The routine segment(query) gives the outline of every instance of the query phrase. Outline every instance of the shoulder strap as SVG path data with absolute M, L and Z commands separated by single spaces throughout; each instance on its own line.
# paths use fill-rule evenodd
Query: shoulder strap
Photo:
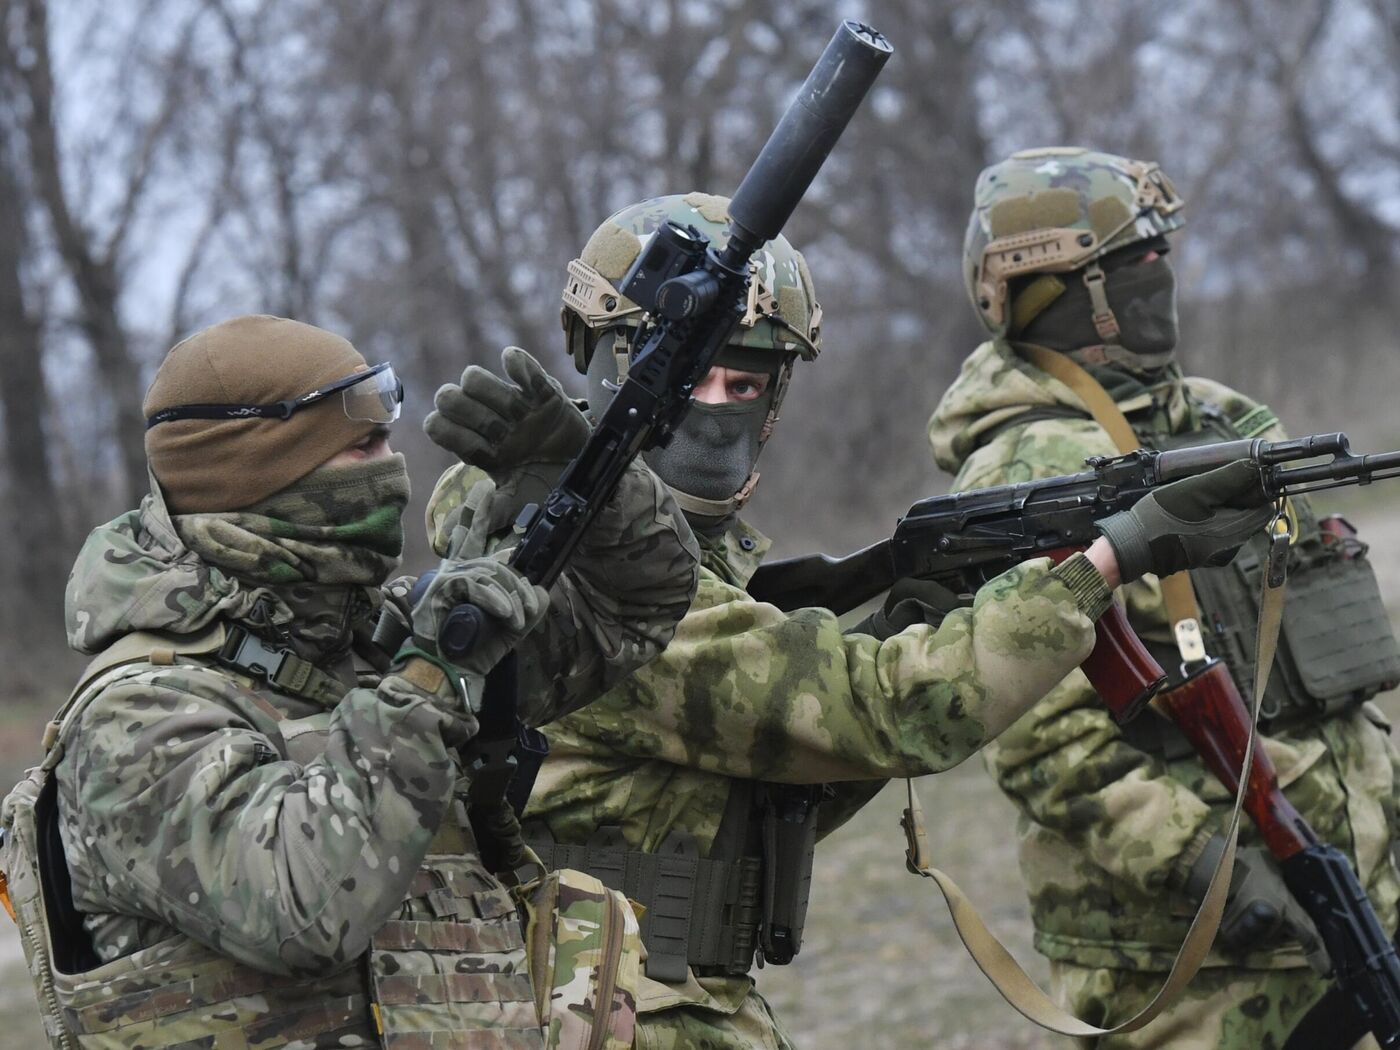
M 966 895 L 949 876 L 932 865 L 922 811 L 911 780 L 907 781 L 909 804 L 901 821 L 908 844 L 906 862 L 911 871 L 933 881 L 942 893 L 957 931 L 975 962 L 1009 1004 L 1035 1023 L 1056 1033 L 1090 1039 L 1141 1029 L 1179 997 L 1207 957 L 1222 918 L 1233 869 L 1241 809 L 1257 739 L 1258 708 L 1268 677 L 1281 620 L 1284 587 L 1280 584 L 1264 589 L 1258 632 L 1258 652 L 1251 729 L 1246 745 L 1233 810 L 1226 832 L 1226 846 L 1187 935 L 1160 990 L 1139 1013 L 1108 1029 L 1086 1023 L 1051 1001 L 989 929 Z M 1121 450 L 1129 451 L 1140 446 L 1130 425 L 1106 391 L 1073 360 L 1044 348 L 1023 346 L 1031 362 L 1062 382 L 1078 395 Z M 1163 579 L 1164 598 L 1168 581 L 1179 578 L 1195 612 L 1195 596 L 1186 573 Z
M 60 741 L 68 727 L 76 723 L 78 715 L 104 687 L 134 664 L 173 665 L 177 656 L 188 658 L 216 654 L 224 644 L 225 630 L 223 623 L 215 623 L 212 627 L 195 635 L 177 635 L 160 632 L 135 632 L 126 635 L 101 652 L 90 661 L 64 703 L 45 727 L 43 745 L 45 753 L 43 768 L 50 769 L 63 757 Z
M 1020 344 L 1017 349 L 1034 365 L 1071 389 L 1084 403 L 1094 420 L 1105 430 L 1120 452 L 1127 453 L 1142 447 L 1131 425 L 1110 395 L 1085 369 L 1067 355 L 1036 345 Z M 1194 634 L 1194 647 L 1201 648 L 1199 605 L 1188 573 L 1181 572 L 1160 580 L 1166 610 L 1179 644 L 1183 646 L 1183 659 L 1200 659 L 1205 652 L 1185 652 L 1188 636 Z

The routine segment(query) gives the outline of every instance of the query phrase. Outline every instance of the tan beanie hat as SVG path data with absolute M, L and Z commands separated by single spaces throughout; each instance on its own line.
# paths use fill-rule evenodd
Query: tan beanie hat
M 331 457 L 364 439 L 377 424 L 347 418 L 340 395 L 332 395 L 283 419 L 255 418 L 230 420 L 180 419 L 158 424 L 145 431 L 145 450 L 151 467 L 173 513 L 220 512 L 247 507 L 300 479 Z M 156 373 L 142 404 L 145 417 L 172 406 L 207 403 L 264 405 L 294 398 L 369 366 L 347 339 L 311 325 L 265 314 L 235 317 L 192 334 L 172 348 Z

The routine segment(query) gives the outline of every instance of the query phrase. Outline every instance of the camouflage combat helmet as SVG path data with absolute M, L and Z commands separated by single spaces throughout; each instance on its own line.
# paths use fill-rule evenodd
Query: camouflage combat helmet
M 1010 302 L 1009 281 L 1018 277 L 1085 270 L 1084 280 L 1094 305 L 1094 325 L 1106 342 L 1114 342 L 1118 327 L 1103 290 L 1103 272 L 1097 261 L 1113 250 L 1170 233 L 1184 225 L 1183 200 L 1157 164 L 1074 147 L 1023 150 L 983 171 L 976 182 L 974 207 L 964 242 L 963 263 L 965 284 L 980 319 L 993 336 L 1006 335 L 1019 304 Z M 1033 300 L 1036 290 L 1033 282 L 1019 298 Z
M 717 246 L 724 246 L 729 198 L 696 192 L 649 199 L 616 212 L 593 233 L 579 258 L 569 263 L 561 317 L 570 352 L 580 372 L 586 371 L 591 348 L 587 332 L 619 327 L 636 328 L 641 321 L 641 310 L 615 288 L 640 253 L 647 238 L 668 220 L 695 227 Z M 811 360 L 820 350 L 821 309 L 815 298 L 811 277 L 803 256 L 781 234 L 754 254 L 750 262 L 751 280 L 747 311 L 730 345 L 789 353 Z
M 750 260 L 750 283 L 746 312 L 717 362 L 747 371 L 768 372 L 774 379 L 760 400 L 748 407 L 746 421 L 736 418 L 734 406 L 695 405 L 668 447 L 649 452 L 648 462 L 666 482 L 694 524 L 719 521 L 734 513 L 750 496 L 759 476 L 753 466 L 774 428 L 796 359 L 814 359 L 820 351 L 821 310 L 816 300 L 811 276 L 803 256 L 782 235 L 766 243 Z M 604 394 L 625 376 L 643 320 L 642 310 L 619 292 L 617 287 L 653 233 L 668 221 L 697 228 L 718 248 L 726 244 L 729 198 L 694 192 L 653 198 L 620 210 L 600 225 L 587 242 L 580 257 L 569 264 L 561 317 L 570 352 L 579 371 L 590 376 L 590 400 Z M 748 465 L 705 483 L 697 479 L 699 461 L 707 458 L 704 443 L 715 443 L 721 430 L 733 438 L 720 441 L 734 458 L 742 451 Z M 601 344 L 608 357 L 595 360 L 595 347 Z M 725 424 L 705 418 L 725 414 Z

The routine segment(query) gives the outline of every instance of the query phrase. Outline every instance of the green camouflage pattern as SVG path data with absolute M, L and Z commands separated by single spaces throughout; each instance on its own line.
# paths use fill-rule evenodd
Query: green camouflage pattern
M 756 779 L 799 784 L 834 783 L 838 798 L 823 807 L 820 832 L 828 832 L 870 798 L 880 779 L 946 770 L 984 745 L 1082 660 L 1093 642 L 1092 623 L 1068 585 L 1043 559 L 1018 567 L 981 590 L 972 608 L 955 611 L 937 630 L 921 623 L 887 640 L 843 633 L 834 614 L 817 608 L 789 614 L 750 599 L 744 589 L 768 542 L 736 518 L 724 531 L 701 534 L 703 567 L 697 596 L 664 654 L 592 704 L 549 727 L 551 747 L 525 816 L 544 823 L 558 843 L 583 844 L 599 826 L 620 826 L 630 849 L 655 852 L 673 831 L 693 835 L 703 856 L 712 847 L 729 794 L 739 780 Z M 748 977 L 691 977 L 681 986 L 641 979 L 638 1046 L 741 1048 L 789 1046 Z M 440 479 L 433 507 L 457 506 L 479 472 L 455 467 Z M 429 521 L 440 544 L 446 537 L 441 521 Z
M 1073 673 L 984 752 L 990 771 L 1021 811 L 1019 826 L 1021 866 L 1031 903 L 1038 949 L 1052 959 L 1089 967 L 1165 972 L 1184 937 L 1194 903 L 1166 888 L 1178 857 L 1201 828 L 1222 826 L 1232 799 L 1194 756 L 1170 762 L 1126 743 L 1082 674 Z M 1088 412 L 1070 390 L 1020 359 L 1005 342 L 984 343 L 968 360 L 933 415 L 928 431 L 939 466 L 956 473 L 955 488 L 968 489 L 1075 472 L 1087 456 L 1116 454 L 1108 435 L 1088 418 L 1045 418 L 1014 425 L 1016 414 L 1051 404 Z M 1398 757 L 1377 709 L 1369 703 L 1342 716 L 1277 732 L 1262 740 L 1288 796 L 1323 838 L 1352 859 L 1385 927 L 1395 929 L 1400 884 L 1390 858 Z M 1168 433 L 1197 429 L 1197 406 L 1210 403 L 1235 420 L 1255 409 L 1257 404 L 1213 381 L 1169 375 L 1165 384 L 1148 389 L 1129 381 L 1118 403 L 1136 427 Z M 1120 591 L 1136 630 L 1146 639 L 1170 639 L 1159 584 L 1151 576 Z M 1300 968 L 1305 962 L 1296 946 L 1234 958 L 1212 951 L 1207 967 Z M 1241 844 L 1260 845 L 1254 826 L 1243 823 Z M 1282 437 L 1276 425 L 1264 437 Z
M 247 582 L 282 585 L 295 583 L 377 585 L 389 577 L 398 564 L 403 548 L 402 514 L 410 496 L 406 461 L 401 453 L 374 460 L 319 468 L 259 503 L 234 512 L 175 515 L 171 520 L 178 537 L 204 561 Z
M 784 236 L 779 235 L 753 254 L 749 272 L 755 286 L 750 298 L 751 313 L 747 313 L 728 345 L 771 351 L 793 352 L 808 360 L 816 357 L 821 347 L 820 323 L 821 316 L 807 262 Z M 729 198 L 697 192 L 657 197 L 626 207 L 608 218 L 589 239 L 581 254 L 581 260 L 611 285 L 622 310 L 632 310 L 630 321 L 636 323 L 636 306 L 615 289 L 651 234 L 668 222 L 697 228 L 719 250 L 726 244 Z M 566 291 L 564 311 L 566 326 L 573 311 Z
M 628 467 L 616 491 L 582 537 L 565 572 L 551 589 L 551 604 L 544 621 L 517 655 L 522 717 L 538 726 L 579 705 L 580 698 L 600 695 L 664 648 L 695 595 L 701 559 L 694 535 L 666 485 L 639 460 Z M 468 498 L 477 484 L 489 478 L 484 472 L 457 463 L 440 479 L 429 501 L 426 524 L 437 554 L 446 555 L 454 526 L 471 522 L 473 507 Z M 557 465 L 529 465 L 495 478 L 495 496 L 491 501 L 493 548 L 511 545 L 501 537 L 514 537 L 512 527 L 523 504 L 546 496 L 557 474 Z
M 1119 156 L 1075 147 L 1055 147 L 1022 151 L 981 171 L 975 185 L 973 208 L 963 246 L 964 284 L 980 319 L 995 334 L 1005 333 L 1005 322 L 996 326 L 989 318 L 977 289 L 985 249 L 992 241 L 1041 229 L 1081 230 L 1093 234 L 1098 243 L 1074 259 L 1076 269 L 1116 249 L 1174 231 L 1185 224 L 1179 205 L 1167 214 L 1139 199 L 1137 170 L 1143 163 Z M 1170 182 L 1158 170 L 1153 183 L 1180 202 Z M 1039 272 L 1035 267 L 1019 270 L 1023 274 Z M 1043 267 L 1061 270 L 1063 266 Z
M 1083 1050 L 1219 1050 L 1223 1048 L 1278 1050 L 1325 988 L 1309 969 L 1248 970 L 1237 968 L 1215 968 L 1199 972 L 1171 1009 L 1138 1032 L 1074 1041 Z M 1061 1004 L 1081 1018 L 1102 1027 L 1143 1010 L 1161 987 L 1161 974 L 1124 969 L 1090 968 L 1059 961 L 1051 963 L 1051 978 Z M 1368 1035 L 1351 1050 L 1379 1050 L 1374 1038 Z
M 637 1009 L 636 996 L 643 952 L 638 918 L 622 893 L 607 889 L 596 877 L 566 869 L 548 874 L 517 892 L 526 907 L 530 971 L 548 1047 L 552 1050 L 624 1050 L 634 1045 Z

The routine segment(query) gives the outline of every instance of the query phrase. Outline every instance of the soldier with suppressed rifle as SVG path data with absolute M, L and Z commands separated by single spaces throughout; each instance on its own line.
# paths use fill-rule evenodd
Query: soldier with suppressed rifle
M 738 513 L 754 491 L 756 461 L 773 430 L 796 361 L 817 358 L 821 316 L 806 261 L 780 236 L 755 255 L 744 321 L 695 392 L 696 403 L 669 445 L 647 459 L 672 488 L 701 542 L 703 569 L 698 597 L 665 654 L 598 702 L 550 727 L 551 749 L 526 812 L 527 837 L 549 865 L 582 868 L 640 903 L 648 961 L 638 997 L 638 1045 L 674 1048 L 777 1048 L 791 1045 L 749 976 L 755 962 L 788 963 L 800 947 L 814 843 L 871 798 L 886 778 L 948 769 L 997 734 L 1087 655 L 1118 561 L 1106 539 L 1056 568 L 1037 558 L 999 577 L 936 629 L 926 621 L 937 613 L 911 598 L 893 602 L 859 633 L 843 634 L 833 614 L 815 607 L 788 614 L 749 598 L 744 588 L 769 545 Z M 626 207 L 600 226 L 569 269 L 562 312 L 568 348 L 588 380 L 590 415 L 607 406 L 652 321 L 617 288 L 649 238 L 667 221 L 694 227 L 722 244 L 728 201 L 694 192 Z M 518 417 L 515 387 L 529 387 L 536 366 L 524 352 L 508 352 L 506 369 L 513 386 L 476 367 L 440 393 L 427 430 L 465 460 L 442 478 L 429 507 L 430 520 L 449 522 L 483 470 L 497 470 L 502 423 Z M 1232 549 L 1268 518 L 1246 473 L 1195 479 L 1164 502 L 1193 491 L 1216 511 L 1217 539 L 1187 546 L 1190 565 Z M 518 503 L 540 498 L 560 469 L 557 452 L 542 445 L 534 463 L 499 483 Z M 492 534 L 508 533 L 513 511 L 504 505 L 491 525 Z M 1153 536 L 1162 535 L 1143 507 L 1136 521 Z
M 1181 197 L 1156 165 L 1076 148 L 1020 152 L 980 174 L 964 252 L 964 270 L 973 305 L 992 338 L 971 354 L 928 426 L 936 460 L 963 490 L 1076 472 L 1088 457 L 1120 452 L 1072 374 L 1107 392 L 1143 447 L 1167 449 L 1243 437 L 1282 437 L 1278 421 L 1267 408 L 1207 378 L 1184 378 L 1176 357 L 1177 313 L 1167 237 L 1183 224 Z M 1229 796 L 1168 720 L 1148 714 L 1119 731 L 1083 676 L 1074 673 L 985 751 L 996 780 L 1024 814 L 1021 854 L 1040 952 L 1051 960 L 1052 982 L 1060 999 L 1088 1022 L 1129 1016 L 1159 987 L 1218 857 Z M 1265 745 L 1289 797 L 1322 838 L 1347 853 L 1386 930 L 1394 931 L 1400 884 L 1392 859 L 1398 762 L 1386 721 L 1369 698 L 1400 680 L 1400 657 L 1362 544 L 1342 519 L 1321 517 L 1305 499 L 1295 499 L 1289 597 L 1278 657 L 1263 703 Z M 1099 1047 L 1279 1047 L 1327 986 L 1304 956 L 1320 957 L 1313 927 L 1286 890 L 1254 830 L 1246 824 L 1218 946 L 1177 1007 L 1139 1033 L 1100 1040 Z M 1241 690 L 1253 683 L 1256 599 L 1268 541 L 1260 536 L 1226 567 L 1198 569 L 1174 584 L 1147 577 L 1122 592 L 1133 624 L 1169 671 L 1200 658 L 1199 643 L 1226 662 Z
M 587 701 L 659 651 L 690 601 L 698 573 L 695 543 L 664 485 L 636 462 L 577 548 L 571 567 L 548 593 L 482 551 L 471 534 L 411 609 L 409 641 L 394 653 L 379 651 L 370 636 L 381 604 L 402 600 L 407 588 L 380 589 L 398 563 L 408 483 L 404 460 L 386 442 L 404 392 L 388 363 L 370 367 L 345 338 L 288 319 L 246 315 L 195 333 L 168 353 L 144 400 L 152 490 L 140 507 L 93 531 L 78 558 L 66 593 L 70 645 L 96 658 L 46 737 L 46 759 L 6 800 L 4 868 L 52 1044 L 64 1048 L 391 1046 L 541 1047 L 560 1032 L 541 1029 L 516 899 L 480 858 L 478 831 L 510 835 L 508 816 L 465 811 L 484 674 L 513 649 L 525 719 L 535 724 Z M 437 649 L 443 617 L 471 601 L 491 624 L 489 639 L 454 661 Z M 533 410 L 559 420 L 581 446 L 588 425 L 555 385 L 521 393 Z M 604 1030 L 617 1007 L 628 1017 L 604 1046 L 631 1045 L 630 1003 L 576 999 L 571 1009 L 594 1015 Z M 575 932 L 569 959 L 547 960 L 558 985 L 598 960 L 581 958 Z M 486 521 L 493 496 L 488 483 L 471 494 Z M 556 903 L 567 919 L 578 894 Z

